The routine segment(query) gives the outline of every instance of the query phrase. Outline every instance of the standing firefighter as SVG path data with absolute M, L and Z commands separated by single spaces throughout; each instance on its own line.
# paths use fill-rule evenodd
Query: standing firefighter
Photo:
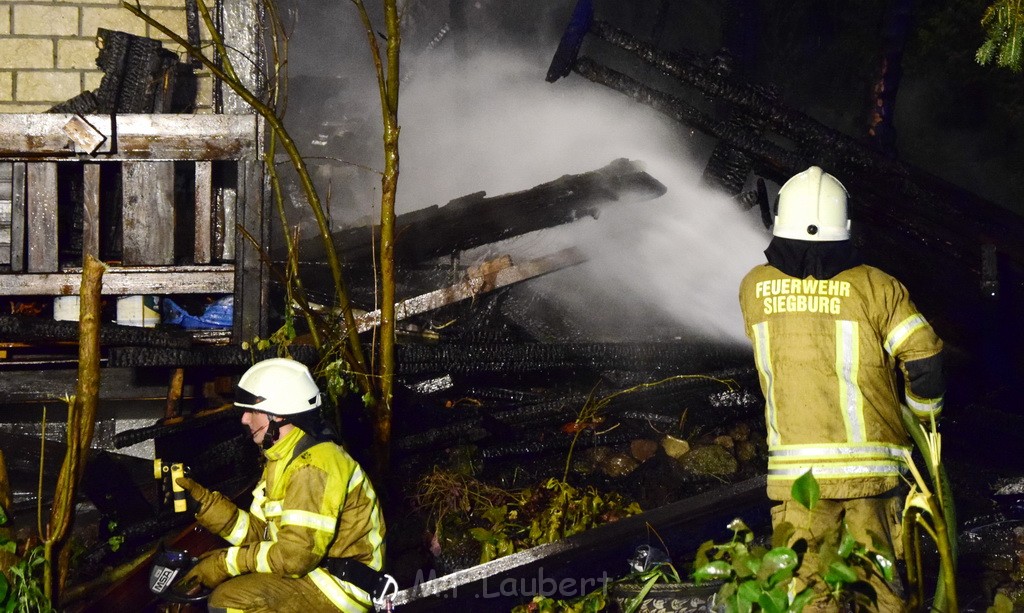
M 241 509 L 219 493 L 208 490 L 186 477 L 177 481 L 198 504 L 197 522 L 227 540 L 233 546 L 208 552 L 182 580 L 184 586 L 200 584 L 213 590 L 209 600 L 210 611 L 261 611 L 314 613 L 332 611 L 368 611 L 372 599 L 386 580 L 381 571 L 384 552 L 384 522 L 375 492 L 359 465 L 339 446 L 319 415 L 320 391 L 303 363 L 277 357 L 254 364 L 240 379 L 235 404 L 245 410 L 241 422 L 248 427 L 255 444 L 262 445 L 267 462 L 255 491 L 249 512 Z
M 939 414 L 943 403 L 942 342 L 908 297 L 906 287 L 886 273 L 860 262 L 851 244 L 847 211 L 847 192 L 838 180 L 814 166 L 788 180 L 780 191 L 773 239 L 765 252 L 768 262 L 751 270 L 741 283 L 739 297 L 748 336 L 752 340 L 764 398 L 769 452 L 767 496 L 781 502 L 771 510 L 776 534 L 785 523 L 796 529 L 788 543 L 806 538 L 809 547 L 798 572 L 799 581 L 822 593 L 825 585 L 810 578 L 819 571 L 819 546 L 844 520 L 857 540 L 870 545 L 880 539 L 900 555 L 901 475 L 906 469 L 902 453 L 912 445 L 900 417 L 902 401 L 925 423 Z M 792 482 L 810 470 L 820 485 L 821 499 L 811 513 L 791 498 Z M 871 578 L 881 612 L 903 610 L 902 585 L 887 586 L 880 577 Z M 898 364 L 905 380 L 905 398 L 901 400 L 895 371 Z M 821 596 L 814 605 L 823 610 L 836 606 Z

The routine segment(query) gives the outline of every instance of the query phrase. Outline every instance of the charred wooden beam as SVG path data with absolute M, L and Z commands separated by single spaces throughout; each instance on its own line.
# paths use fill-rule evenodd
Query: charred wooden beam
M 77 342 L 79 337 L 77 321 L 55 321 L 46 319 L 12 316 L 0 316 L 0 338 L 5 342 L 36 343 Z M 192 341 L 188 333 L 180 330 L 146 328 L 103 323 L 100 327 L 100 344 L 104 346 L 119 345 L 132 345 L 171 348 L 182 348 L 190 346 Z
M 644 201 L 659 197 L 666 192 L 667 187 L 642 170 L 641 163 L 620 158 L 598 170 L 575 175 L 568 175 L 523 191 L 491 197 L 479 192 L 454 200 L 443 206 L 433 206 L 398 216 L 396 223 L 395 263 L 407 265 L 458 252 L 530 232 L 571 222 L 588 216 L 595 217 L 601 208 L 616 203 Z M 373 246 L 370 237 L 376 234 L 363 226 L 333 233 L 334 239 L 347 263 L 370 262 L 373 254 Z M 323 248 L 319 240 L 307 239 L 300 244 L 299 253 L 303 261 L 323 261 Z M 283 260 L 283 252 L 274 257 Z
M 487 261 L 479 266 L 470 268 L 464 280 L 457 284 L 418 296 L 403 300 L 396 304 L 395 317 L 399 321 L 415 315 L 431 311 L 504 287 L 558 270 L 581 263 L 586 260 L 578 250 L 570 248 L 548 256 L 531 260 L 515 266 L 508 256 Z M 380 311 L 376 310 L 356 317 L 356 321 L 359 332 L 365 332 L 379 325 Z
M 488 372 L 521 373 L 557 369 L 642 370 L 673 374 L 682 372 L 695 373 L 720 369 L 727 365 L 748 364 L 752 358 L 749 349 L 745 349 L 687 343 L 522 343 L 414 345 L 398 347 L 397 366 L 399 375 L 420 375 L 428 373 L 447 373 Z

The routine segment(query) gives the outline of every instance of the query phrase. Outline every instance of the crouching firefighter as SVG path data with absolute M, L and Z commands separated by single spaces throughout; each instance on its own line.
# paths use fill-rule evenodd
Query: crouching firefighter
M 181 580 L 182 589 L 200 590 L 199 584 L 213 590 L 209 598 L 209 611 L 300 613 L 366 611 L 375 605 L 382 606 L 398 587 L 391 577 L 382 573 L 385 528 L 381 509 L 372 485 L 357 462 L 338 444 L 335 436 L 318 414 L 322 395 L 306 366 L 292 359 L 275 358 L 256 363 L 239 380 L 235 405 L 244 409 L 241 423 L 247 426 L 254 442 L 263 447 L 266 463 L 248 511 L 242 510 L 221 494 L 207 489 L 184 476 L 176 480 L 198 504 L 197 522 L 227 540 L 232 546 L 207 552 Z

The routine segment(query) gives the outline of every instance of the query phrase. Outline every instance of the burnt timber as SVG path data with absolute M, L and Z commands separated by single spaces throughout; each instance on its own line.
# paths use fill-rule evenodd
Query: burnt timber
M 1024 306 L 1024 218 L 875 149 L 870 143 L 845 135 L 784 104 L 774 93 L 721 73 L 712 60 L 693 52 L 669 53 L 585 12 L 569 27 L 548 71 L 549 82 L 574 73 L 620 92 L 714 138 L 750 159 L 752 173 L 780 183 L 814 163 L 838 177 L 850 192 L 855 241 L 867 262 L 890 272 L 902 280 L 943 337 L 981 364 L 979 370 L 994 368 L 1006 375 L 1024 370 L 1024 348 L 1005 339 L 1024 336 L 1024 324 L 1017 315 Z M 689 94 L 669 93 L 604 65 L 583 52 L 588 40 L 595 39 L 617 48 L 678 82 Z M 706 115 L 692 101 L 704 99 L 714 101 L 731 112 L 727 121 Z
M 435 205 L 396 217 L 395 264 L 408 266 L 435 258 L 449 255 L 516 236 L 598 215 L 601 208 L 615 204 L 629 204 L 658 198 L 666 192 L 665 186 L 643 170 L 641 162 L 618 158 L 603 167 L 586 173 L 567 175 L 523 191 L 489 197 L 483 192 L 465 195 L 441 206 Z M 355 227 L 334 232 L 334 241 L 346 264 L 372 262 L 373 246 L 369 239 L 373 234 L 365 227 Z M 305 239 L 299 245 L 299 257 L 303 262 L 323 260 L 324 249 L 319 240 Z M 283 254 L 277 253 L 277 259 L 283 259 Z

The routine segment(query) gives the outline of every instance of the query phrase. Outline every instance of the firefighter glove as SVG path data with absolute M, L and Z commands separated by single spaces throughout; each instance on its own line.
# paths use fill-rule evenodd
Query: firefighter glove
M 185 590 L 192 590 L 200 585 L 211 589 L 232 577 L 227 570 L 225 558 L 227 550 L 223 548 L 210 551 L 202 555 L 197 563 L 181 580 L 181 584 Z
M 187 477 L 178 477 L 175 481 L 176 484 L 184 489 L 189 499 L 189 510 L 197 514 L 203 512 L 216 498 L 213 492 Z

